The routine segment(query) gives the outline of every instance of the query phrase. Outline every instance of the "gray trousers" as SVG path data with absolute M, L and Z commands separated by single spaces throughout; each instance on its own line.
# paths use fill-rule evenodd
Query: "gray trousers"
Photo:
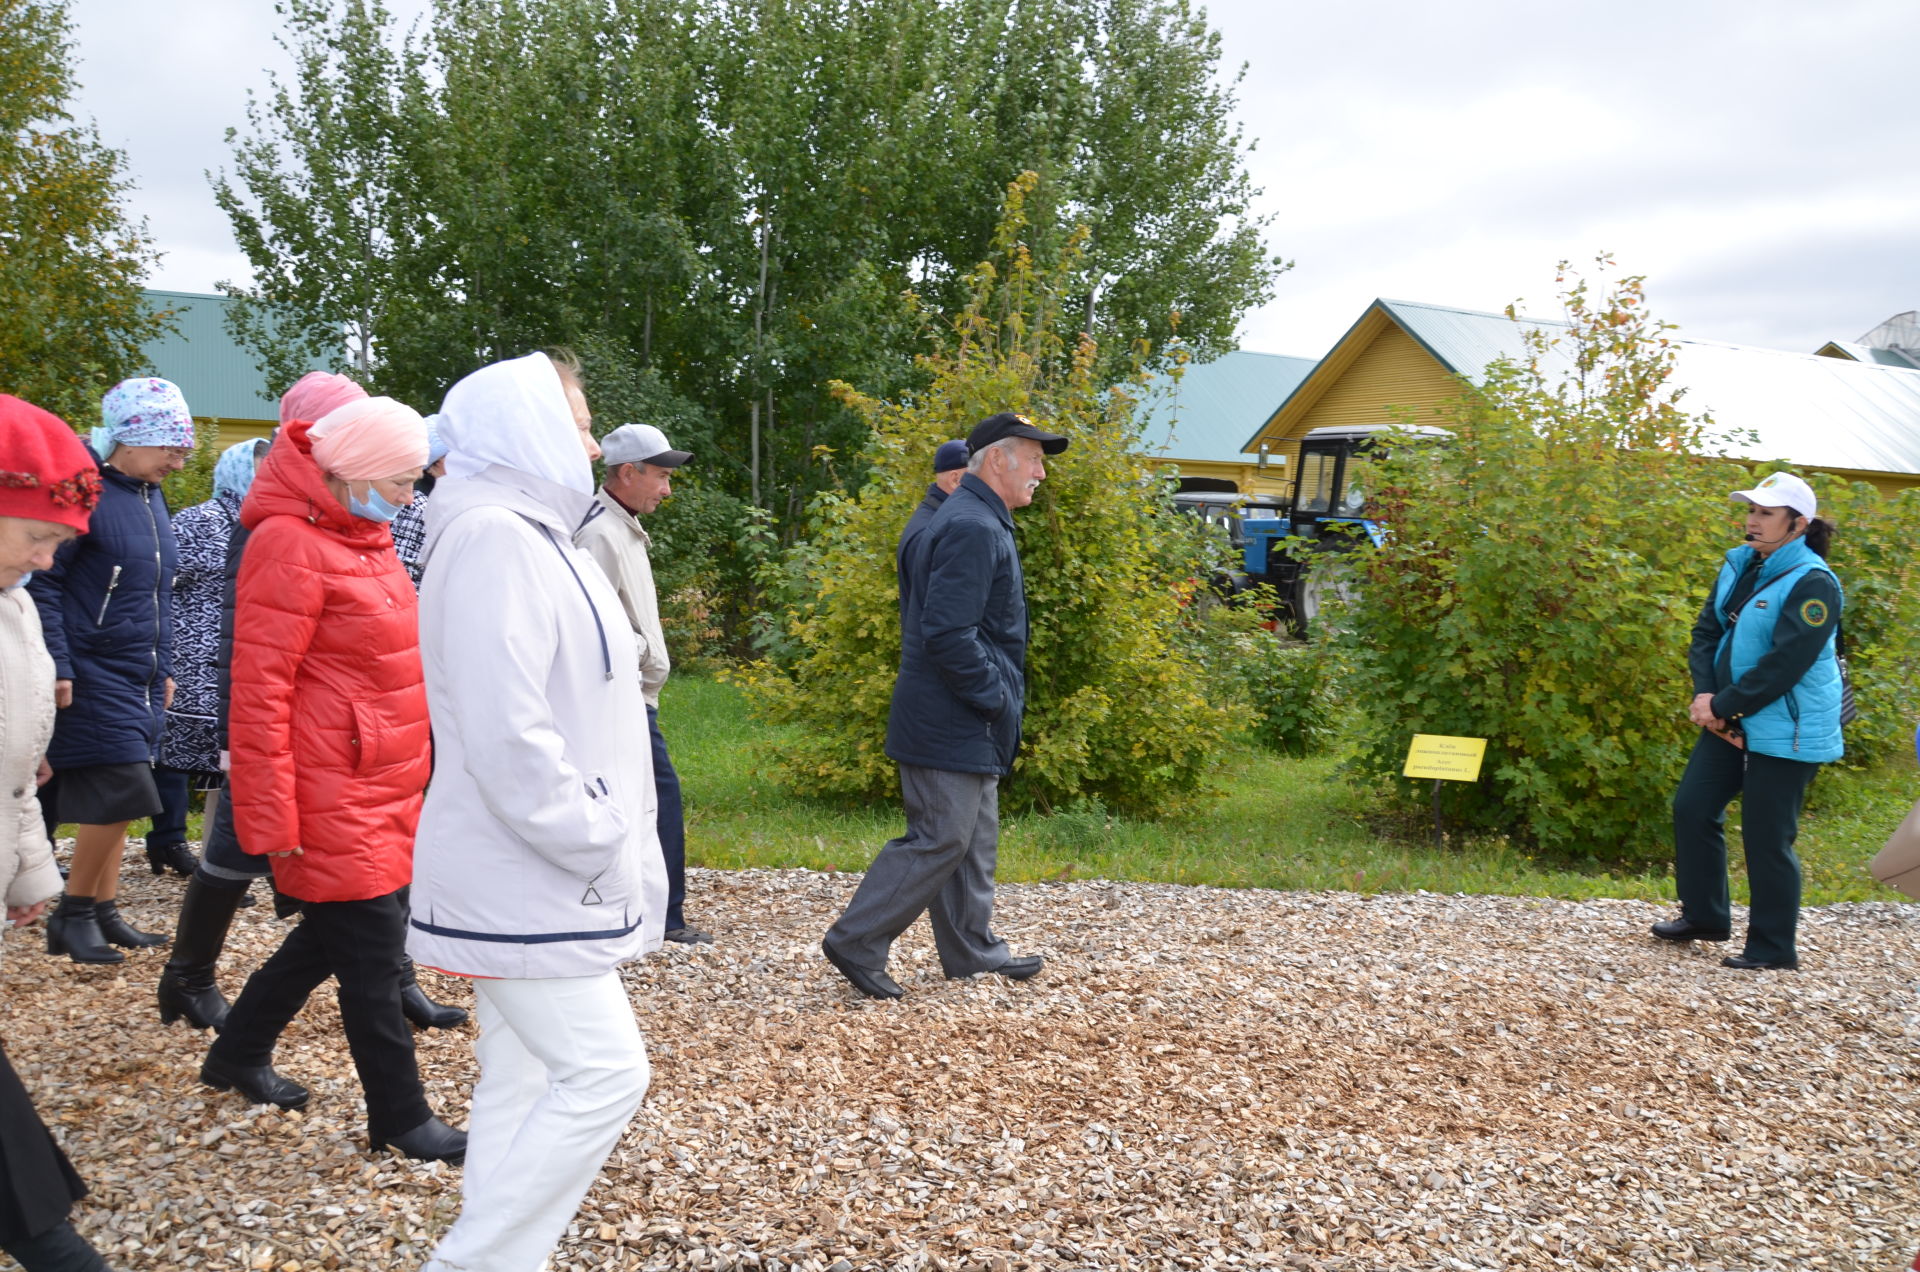
M 997 776 L 955 772 L 901 764 L 900 776 L 907 832 L 884 845 L 826 939 L 840 956 L 857 966 L 880 972 L 886 968 L 892 942 L 924 912 L 928 912 L 944 974 L 955 978 L 994 970 L 1009 961 L 1008 947 L 990 931 L 998 835 Z

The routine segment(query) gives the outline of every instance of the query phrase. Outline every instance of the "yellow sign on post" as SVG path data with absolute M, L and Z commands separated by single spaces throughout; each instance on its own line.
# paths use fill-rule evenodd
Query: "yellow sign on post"
M 1413 735 L 1402 775 L 1408 777 L 1471 782 L 1477 780 L 1486 747 L 1486 739 L 1440 735 Z

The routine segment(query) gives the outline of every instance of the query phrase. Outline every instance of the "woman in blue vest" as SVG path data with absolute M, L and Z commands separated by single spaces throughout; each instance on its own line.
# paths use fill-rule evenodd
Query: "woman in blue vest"
M 1689 659 L 1695 694 L 1689 715 L 1702 728 L 1674 800 L 1675 874 L 1682 917 L 1653 925 L 1654 936 L 1670 941 L 1728 941 L 1732 932 L 1724 830 L 1725 808 L 1740 796 L 1751 905 L 1745 948 L 1722 965 L 1743 970 L 1797 969 L 1796 933 L 1802 878 L 1794 847 L 1804 792 L 1821 764 L 1842 758 L 1841 681 L 1833 640 L 1841 621 L 1842 588 L 1825 561 L 1832 527 L 1816 516 L 1816 496 L 1802 479 L 1777 472 L 1732 499 L 1747 502 L 1745 543 L 1729 551 L 1693 631 Z

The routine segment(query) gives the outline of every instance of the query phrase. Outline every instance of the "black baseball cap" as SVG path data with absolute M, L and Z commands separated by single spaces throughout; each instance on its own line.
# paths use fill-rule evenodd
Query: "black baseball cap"
M 1056 455 L 1068 448 L 1069 440 L 1066 436 L 1037 429 L 1025 416 L 1009 412 L 1003 412 L 984 419 L 973 429 L 967 440 L 969 451 L 977 455 L 987 446 L 1009 437 L 1023 437 L 1039 442 L 1045 454 Z

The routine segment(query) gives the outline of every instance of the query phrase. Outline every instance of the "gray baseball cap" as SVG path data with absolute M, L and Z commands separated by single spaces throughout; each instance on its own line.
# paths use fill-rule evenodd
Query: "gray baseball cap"
M 676 468 L 691 460 L 693 453 L 672 449 L 662 430 L 652 425 L 629 423 L 620 426 L 600 440 L 603 462 L 609 466 L 628 463 L 645 463 L 664 468 Z

